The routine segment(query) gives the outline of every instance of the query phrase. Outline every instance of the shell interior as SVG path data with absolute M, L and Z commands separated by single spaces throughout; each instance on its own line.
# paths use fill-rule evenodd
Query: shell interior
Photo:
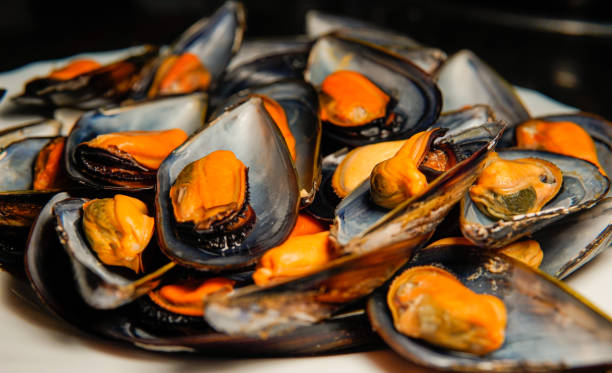
M 539 242 L 544 253 L 544 257 L 539 269 L 556 278 L 563 279 L 575 271 L 612 245 L 612 206 L 612 198 L 605 198 L 592 208 L 569 216 L 535 233 L 530 237 Z
M 492 108 L 497 119 L 502 120 L 513 126 L 530 118 L 529 113 L 520 100 L 511 85 L 505 81 L 494 71 L 472 52 L 468 50 L 462 50 L 450 57 L 437 73 L 437 84 L 442 92 L 443 100 L 443 112 L 457 110 L 468 105 L 485 104 Z
M 469 193 L 465 195 L 462 201 L 460 222 L 462 231 L 465 236 L 480 246 L 492 248 L 502 247 L 521 237 L 534 232 L 548 224 L 558 220 L 569 214 L 590 207 L 599 200 L 607 193 L 610 182 L 607 178 L 600 174 L 596 166 L 586 161 L 557 154 L 540 151 L 520 150 L 501 150 L 497 152 L 501 158 L 509 160 L 532 157 L 539 158 L 553 163 L 560 168 L 563 174 L 563 183 L 560 191 L 541 211 L 534 213 L 515 215 L 511 221 L 493 220 L 480 212 L 469 196 Z
M 230 71 L 241 65 L 252 62 L 258 59 L 266 56 L 298 52 L 308 53 L 312 43 L 306 36 L 301 36 L 281 37 L 275 37 L 248 39 L 243 42 L 239 50 L 231 60 L 226 70 Z
M 37 156 L 40 151 L 50 140 L 50 138 L 26 138 L 26 139 L 13 143 L 0 152 L 0 174 L 2 177 L 0 180 L 0 192 L 17 191 L 23 191 L 32 189 L 33 177 L 33 166 Z
M 0 131 L 0 150 L 6 147 L 10 144 L 17 141 L 32 137 L 54 137 L 60 135 L 62 124 L 54 119 L 49 119 L 16 126 Z

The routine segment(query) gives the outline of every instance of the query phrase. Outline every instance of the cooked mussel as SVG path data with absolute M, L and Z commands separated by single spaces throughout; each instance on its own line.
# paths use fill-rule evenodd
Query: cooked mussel
M 354 146 L 381 141 L 408 137 L 412 134 L 431 125 L 438 116 L 441 104 L 440 93 L 431 79 L 419 69 L 409 62 L 386 53 L 381 49 L 352 40 L 334 36 L 324 36 L 317 41 L 310 52 L 305 78 L 320 90 L 320 115 L 329 136 L 339 143 Z
M 225 112 L 173 152 L 162 164 L 157 175 L 156 202 L 156 220 L 160 244 L 165 254 L 182 265 L 215 271 L 245 266 L 253 262 L 265 251 L 281 243 L 289 234 L 295 222 L 299 200 L 299 195 L 295 170 L 285 142 L 272 119 L 265 108 L 260 98 L 254 97 Z M 208 238 L 196 244 L 188 237 L 179 233 L 173 206 L 171 190 L 187 166 L 193 162 L 219 150 L 230 151 L 248 170 L 248 191 L 250 208 L 243 211 L 247 216 L 254 212 L 256 219 L 251 231 L 236 244 L 224 240 L 213 250 L 206 248 Z M 227 203 L 236 203 L 235 207 L 227 210 L 238 214 L 237 224 L 245 225 L 249 220 L 241 217 L 247 186 L 241 183 L 226 190 L 218 190 L 215 176 L 208 188 L 221 194 L 237 191 L 236 198 L 232 197 Z M 224 170 L 220 175 L 225 175 L 230 170 Z M 214 195 L 206 197 L 214 199 Z
M 141 74 L 139 81 L 134 84 L 132 97 L 138 99 L 208 90 L 217 84 L 231 58 L 239 50 L 245 28 L 245 10 L 240 2 L 228 1 L 209 17 L 201 19 L 184 32 L 173 45 L 169 48 Z
M 406 268 L 416 268 L 422 266 L 434 266 L 448 271 L 474 293 L 494 295 L 505 304 L 507 312 L 507 326 L 505 332 L 505 340 L 499 349 L 478 357 L 435 346 L 417 339 L 410 338 L 398 332 L 394 326 L 392 312 L 387 304 L 387 294 L 390 288 L 389 283 L 378 289 L 368 301 L 368 314 L 375 330 L 393 350 L 410 361 L 429 368 L 465 371 L 536 371 L 607 366 L 611 363 L 609 352 L 612 347 L 612 324 L 609 317 L 576 294 L 564 284 L 504 255 L 499 255 L 474 246 L 454 245 L 443 245 L 420 250 Z M 468 329 L 467 333 L 473 333 L 475 329 Z
M 415 266 L 404 271 L 393 280 L 387 293 L 387 305 L 392 316 L 395 329 L 406 336 L 421 339 L 438 346 L 479 355 L 483 355 L 500 348 L 504 341 L 507 314 L 505 304 L 498 298 L 491 295 L 474 293 L 449 272 L 441 268 L 433 266 Z
M 526 208 L 527 202 L 536 200 L 535 192 L 524 192 L 518 191 L 510 198 L 511 206 L 516 207 L 516 212 L 510 214 L 506 220 L 498 220 L 482 213 L 472 199 L 472 194 L 467 194 L 462 200 L 460 221 L 462 233 L 477 245 L 492 248 L 500 248 L 555 221 L 569 214 L 588 208 L 605 196 L 609 188 L 610 181 L 598 171 L 597 167 L 589 162 L 576 158 L 541 151 L 519 150 L 500 150 L 496 152 L 504 161 L 514 161 L 519 159 L 534 158 L 554 164 L 561 170 L 563 180 L 560 191 L 539 212 L 527 212 Z M 547 176 L 544 181 L 550 181 Z
M 41 209 L 59 188 L 74 188 L 67 179 L 63 167 L 61 147 L 65 138 L 31 137 L 11 144 L 0 152 L 0 172 L 2 176 L 0 183 L 0 226 L 29 226 Z
M 127 189 L 132 188 L 152 188 L 159 165 L 168 154 L 191 134 L 201 127 L 206 108 L 206 98 L 202 93 L 158 99 L 106 110 L 90 111 L 81 116 L 68 137 L 66 145 L 66 168 L 70 177 L 82 184 L 99 188 Z
M 58 107 L 64 106 L 84 108 L 93 108 L 116 103 L 125 98 L 141 69 L 157 55 L 157 48 L 147 47 L 141 52 L 125 59 L 102 66 L 93 61 L 74 61 L 66 67 L 52 72 L 49 76 L 32 80 L 26 84 L 24 93 L 13 98 L 14 102 L 24 105 L 40 105 Z
M 563 177 L 561 170 L 554 164 L 548 161 L 536 158 L 525 158 L 513 160 L 503 160 L 495 153 L 491 153 L 487 159 L 487 164 L 474 186 L 470 187 L 469 195 L 481 212 L 493 219 L 511 220 L 516 215 L 538 212 L 551 200 L 555 197 L 561 188 Z
M 233 152 L 225 150 L 217 150 L 189 164 L 180 172 L 170 190 L 170 194 L 177 235 L 205 250 L 216 252 L 222 252 L 241 245 L 252 229 L 256 220 L 256 215 L 248 200 L 248 168 L 237 158 Z
M 140 200 L 127 196 L 116 195 L 112 198 L 93 200 L 78 198 L 68 198 L 63 194 L 64 199 L 54 198 L 49 202 L 48 207 L 56 217 L 58 236 L 70 258 L 79 292 L 89 306 L 100 309 L 112 309 L 130 302 L 153 289 L 159 284 L 159 278 L 175 265 L 169 262 L 158 251 L 155 244 L 151 242 L 154 220 L 146 215 L 147 207 Z
M 62 129 L 62 124 L 56 120 L 50 119 L 48 120 L 42 120 L 18 125 L 7 128 L 0 131 L 0 149 L 2 149 L 14 142 L 22 140 L 31 137 L 49 137 L 60 136 Z
M 372 170 L 370 177 L 370 192 L 373 202 L 380 206 L 391 209 L 410 197 L 416 196 L 426 190 L 428 182 L 453 167 L 456 162 L 455 155 L 451 149 L 443 144 L 434 144 L 434 140 L 446 131 L 439 129 L 416 133 L 404 143 L 394 156 L 376 165 Z

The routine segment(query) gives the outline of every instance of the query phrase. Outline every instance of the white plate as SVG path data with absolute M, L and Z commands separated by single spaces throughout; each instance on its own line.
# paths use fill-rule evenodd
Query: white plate
M 286 373 L 342 371 L 349 370 L 353 373 L 372 372 L 425 372 L 388 350 L 309 358 L 219 359 L 180 355 L 157 354 L 89 336 L 52 316 L 30 299 L 21 297 L 23 284 L 13 279 L 5 272 L 0 273 L 0 372 L 51 372 L 74 373 L 118 372 L 136 373 L 179 372 L 183 373 L 204 372 L 217 372 Z M 78 57 L 91 57 L 103 63 L 118 59 L 135 50 L 133 48 L 118 51 L 84 54 L 60 60 L 37 62 L 9 72 L 0 73 L 0 86 L 8 89 L 7 93 L 0 105 L 0 129 L 28 120 L 37 119 L 30 115 L 12 113 L 14 107 L 9 98 L 22 92 L 24 82 L 35 76 L 43 76 L 56 66 L 60 66 L 70 59 Z M 612 282 L 612 250 L 607 250 L 569 277 L 565 282 L 608 314 L 612 314 L 612 292 L 608 288 Z M 519 95 L 534 116 L 574 111 L 575 110 L 534 91 L 518 88 Z

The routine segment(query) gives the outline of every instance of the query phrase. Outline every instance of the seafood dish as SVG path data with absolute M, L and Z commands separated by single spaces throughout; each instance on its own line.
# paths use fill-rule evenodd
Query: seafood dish
M 525 371 L 603 369 L 612 367 L 612 318 L 565 284 L 564 280 L 612 245 L 610 178 L 612 171 L 612 123 L 594 114 L 575 112 L 531 113 L 515 89 L 474 53 L 465 49 L 452 55 L 405 35 L 350 18 L 310 10 L 306 16 L 306 34 L 292 37 L 249 39 L 244 36 L 248 20 L 242 3 L 229 1 L 179 35 L 171 45 L 135 48 L 107 60 L 77 59 L 25 80 L 21 93 L 8 88 L 2 104 L 18 105 L 23 113 L 44 106 L 55 117 L 9 124 L 0 129 L 0 266 L 29 285 L 40 303 L 65 322 L 91 334 L 153 351 L 179 351 L 211 356 L 313 356 L 390 347 L 398 356 L 427 369 L 466 371 Z

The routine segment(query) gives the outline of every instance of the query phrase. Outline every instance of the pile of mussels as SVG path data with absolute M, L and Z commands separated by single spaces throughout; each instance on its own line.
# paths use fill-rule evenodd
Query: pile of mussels
M 595 115 L 583 113 L 532 118 L 510 86 L 475 55 L 463 50 L 448 58 L 443 51 L 418 44 L 409 37 L 355 20 L 312 11 L 306 15 L 307 36 L 244 40 L 245 14 L 242 4 L 230 1 L 188 29 L 168 48 L 145 47 L 127 58 L 105 65 L 93 60 L 78 59 L 26 83 L 23 93 L 9 99 L 25 108 L 42 106 L 55 109 L 56 118 L 3 130 L 0 134 L 0 188 L 1 260 L 5 268 L 25 267 L 25 274 L 40 299 L 55 313 L 85 331 L 151 349 L 237 355 L 312 355 L 375 347 L 383 341 L 408 360 L 428 367 L 465 370 L 532 370 L 610 366 L 612 362 L 612 320 L 559 281 L 610 245 L 612 198 L 607 198 L 612 170 L 612 124 Z M 68 109 L 79 118 L 62 122 Z

